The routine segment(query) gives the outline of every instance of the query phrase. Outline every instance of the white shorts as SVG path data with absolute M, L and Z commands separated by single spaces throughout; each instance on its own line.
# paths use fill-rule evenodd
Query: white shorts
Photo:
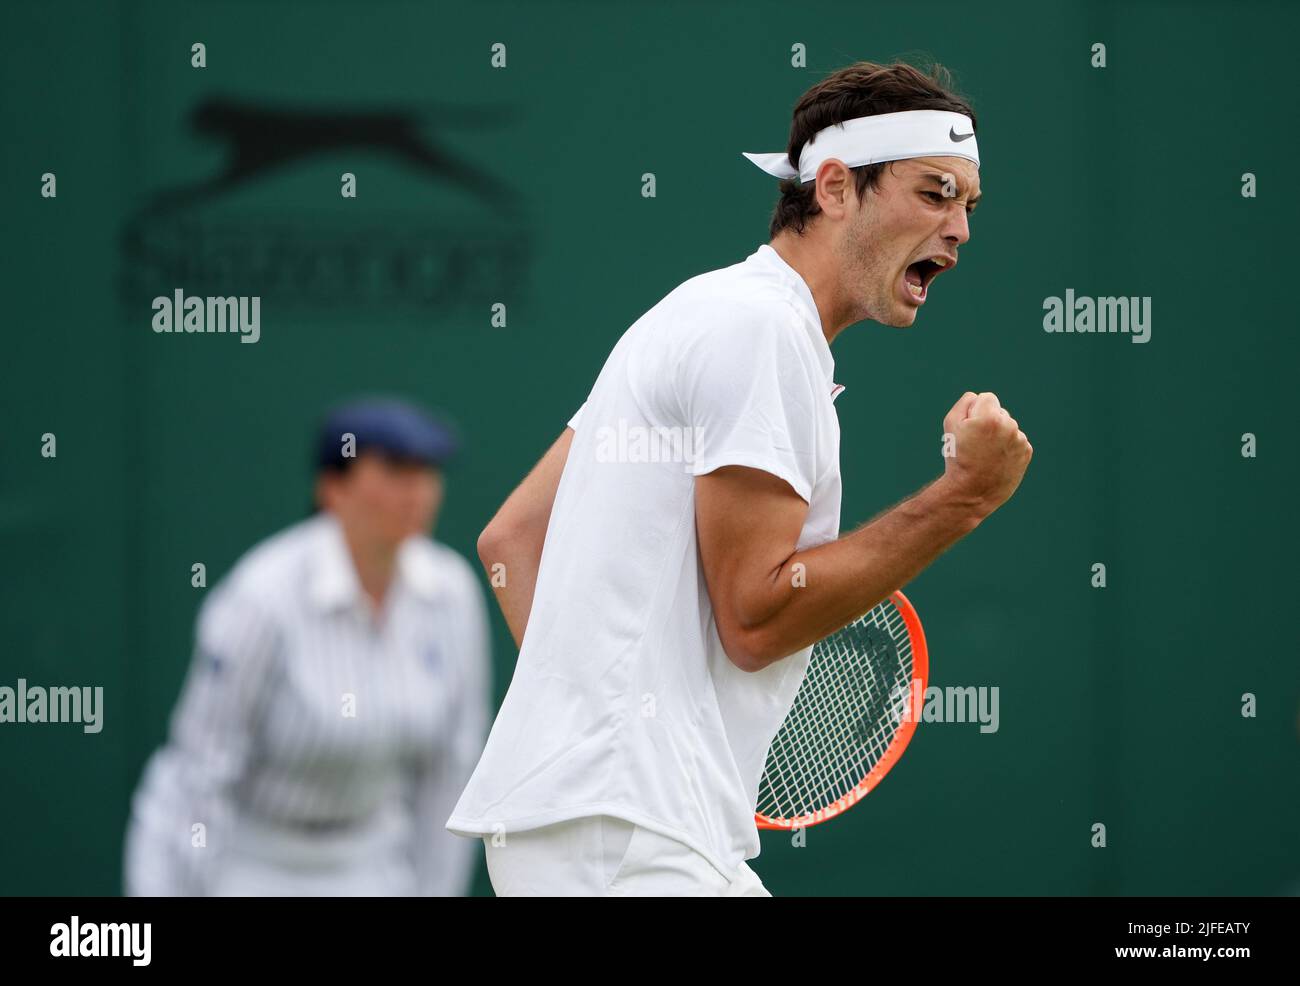
M 719 870 L 702 855 L 682 843 L 619 818 L 598 814 L 516 833 L 484 837 L 488 871 L 496 896 L 772 896 L 745 862 L 730 876 Z

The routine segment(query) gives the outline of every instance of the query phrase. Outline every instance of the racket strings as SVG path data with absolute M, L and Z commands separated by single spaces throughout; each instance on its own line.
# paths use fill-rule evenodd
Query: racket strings
M 875 666 L 869 662 L 859 662 L 850 648 L 840 647 L 820 656 L 821 666 L 833 669 L 831 675 L 821 674 L 820 680 L 814 679 L 803 704 L 796 714 L 804 728 L 797 734 L 791 731 L 775 742 L 769 760 L 768 777 L 781 789 L 782 803 L 788 806 L 805 805 L 813 807 L 815 802 L 829 803 L 851 790 L 885 751 L 878 735 L 854 735 L 855 721 L 872 713 L 869 708 L 863 708 L 860 717 L 844 716 L 845 703 L 838 697 L 852 691 L 858 692 L 847 708 L 861 707 L 861 694 L 873 695 L 881 690 Z M 854 672 L 861 675 L 860 681 L 853 681 Z
M 779 764 L 780 770 L 768 773 L 779 780 L 788 803 L 793 804 L 799 795 L 799 789 L 829 791 L 851 787 L 850 776 L 858 765 L 851 753 L 854 747 L 852 734 L 853 720 L 842 715 L 843 709 L 837 708 L 838 696 L 855 685 L 844 675 L 855 667 L 854 656 L 847 646 L 840 645 L 819 656 L 818 676 L 807 690 L 806 700 L 796 714 L 802 721 L 803 729 L 797 737 L 792 731 L 775 741 L 768 762 Z M 874 669 L 868 664 L 862 671 L 874 680 Z M 830 681 L 832 674 L 839 680 Z
M 805 678 L 786 719 L 771 746 L 759 791 L 757 811 L 771 819 L 794 819 L 813 814 L 853 792 L 883 758 L 902 725 L 913 676 L 911 643 L 904 619 L 893 601 L 887 599 L 861 618 L 815 646 Z
M 863 722 L 889 727 L 885 713 L 891 697 L 891 686 L 879 673 L 883 652 L 862 642 L 842 641 L 826 648 L 818 655 L 817 670 L 788 724 L 802 726 L 801 730 L 788 729 L 774 744 L 767 775 L 769 792 L 783 809 L 781 817 L 795 817 L 831 803 L 855 788 L 886 752 L 894 730 L 885 727 L 863 732 Z M 883 659 L 895 670 L 901 665 L 885 652 Z

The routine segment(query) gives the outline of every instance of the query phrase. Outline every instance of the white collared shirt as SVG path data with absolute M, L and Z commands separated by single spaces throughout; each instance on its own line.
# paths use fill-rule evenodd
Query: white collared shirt
M 506 834 L 593 814 L 613 815 L 686 843 L 728 875 L 760 851 L 753 811 L 767 752 L 803 680 L 811 647 L 751 674 L 736 669 L 722 649 L 698 556 L 695 522 L 695 477 L 732 464 L 762 469 L 784 479 L 810 507 L 797 544 L 802 549 L 839 537 L 841 495 L 834 363 L 809 286 L 771 247 L 764 244 L 743 262 L 689 279 L 638 320 L 618 341 L 573 425 L 574 435 L 551 514 L 526 633 L 512 683 L 475 772 L 447 827 L 465 835 Z
M 149 895 L 278 892 L 289 893 L 464 894 L 475 855 L 442 826 L 481 749 L 489 712 L 490 644 L 482 590 L 469 564 L 451 549 L 423 537 L 408 538 L 399 551 L 396 576 L 386 595 L 381 619 L 362 591 L 338 521 L 322 512 L 254 546 L 204 600 L 198 619 L 195 654 L 165 747 L 153 755 L 133 802 L 126 870 L 128 892 Z

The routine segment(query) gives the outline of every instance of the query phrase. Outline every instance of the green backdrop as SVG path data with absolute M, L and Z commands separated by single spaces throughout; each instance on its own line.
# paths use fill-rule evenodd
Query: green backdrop
M 901 765 L 850 815 L 810 831 L 806 848 L 769 834 L 755 868 L 779 894 L 1270 894 L 1300 880 L 1294 551 L 1296 314 L 1289 260 L 1295 228 L 1296 91 L 1288 72 L 1300 13 L 1266 4 L 932 4 L 588 3 L 102 3 L 6 5 L 3 56 L 5 345 L 1 524 L 6 571 L 0 682 L 104 686 L 105 728 L 0 723 L 0 893 L 116 894 L 128 799 L 180 688 L 201 591 L 190 587 L 190 565 L 204 561 L 213 583 L 252 542 L 299 518 L 308 496 L 307 437 L 321 406 L 359 390 L 403 393 L 445 410 L 462 424 L 469 451 L 452 473 L 439 537 L 471 557 L 478 530 L 579 404 L 618 334 L 683 279 L 744 259 L 765 237 L 776 186 L 739 155 L 783 148 L 797 96 L 843 64 L 924 52 L 951 67 L 979 113 L 984 198 L 961 262 L 907 332 L 863 322 L 836 340 L 846 528 L 866 519 L 938 474 L 940 419 L 962 390 L 995 390 L 1028 432 L 1037 453 L 1017 497 L 907 588 L 928 628 L 934 684 L 999 687 L 1001 729 L 985 736 L 971 723 L 923 723 Z M 262 296 L 261 341 L 153 333 L 149 298 L 174 291 Z M 1152 339 L 1044 333 L 1042 300 L 1065 293 L 1150 296 Z M 494 614 L 498 698 L 514 664 L 503 622 Z M 339 196 L 341 173 L 357 175 L 357 198 Z M 206 44 L 207 68 L 191 67 L 192 43 Z M 57 198 L 40 196 L 43 173 L 57 175 Z M 57 458 L 39 455 L 45 432 L 57 435 Z M 1241 196 L 1244 172 L 1257 175 L 1258 197 Z M 1257 695 L 1258 716 L 1242 717 L 1243 693 Z M 1107 565 L 1107 587 L 1090 585 L 1095 562 Z M 1106 68 L 1091 66 L 1093 43 L 1106 44 Z M 1257 435 L 1257 457 L 1240 454 L 1245 432 Z M 790 65 L 794 44 L 806 45 L 807 67 Z M 1096 822 L 1106 824 L 1107 847 L 1090 844 Z M 656 175 L 656 197 L 641 196 L 643 174 Z M 205 185 L 235 160 L 232 181 Z

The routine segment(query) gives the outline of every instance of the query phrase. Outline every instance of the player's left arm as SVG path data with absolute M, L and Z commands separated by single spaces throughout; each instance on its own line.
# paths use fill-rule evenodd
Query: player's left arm
M 486 570 L 491 586 L 517 646 L 521 645 L 531 609 L 542 551 L 553 505 L 570 446 L 575 433 L 571 426 L 566 428 L 499 510 L 481 534 L 477 543 L 479 557 Z

